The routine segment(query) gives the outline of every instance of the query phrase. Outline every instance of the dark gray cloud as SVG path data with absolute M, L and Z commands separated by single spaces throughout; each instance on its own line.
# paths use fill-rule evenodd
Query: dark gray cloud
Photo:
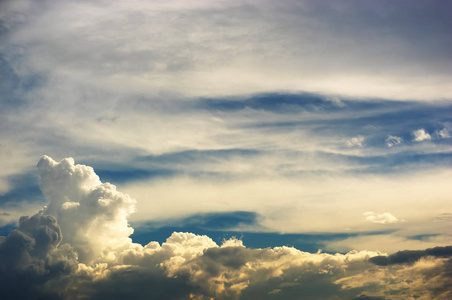
M 395 253 L 388 256 L 376 256 L 369 259 L 373 263 L 377 265 L 384 266 L 396 264 L 412 264 L 424 257 L 429 256 L 441 258 L 447 258 L 452 256 L 452 246 L 448 246 L 444 247 L 436 247 L 423 250 L 407 250 L 399 251 Z
M 199 288 L 191 284 L 188 277 L 183 274 L 175 278 L 167 277 L 162 270 L 156 267 L 149 267 L 143 268 L 141 267 L 131 266 L 126 268 L 112 271 L 108 278 L 101 280 L 94 281 L 88 280 L 77 283 L 77 290 L 73 291 L 68 291 L 65 296 L 70 298 L 87 297 L 90 299 L 130 299 L 168 299 L 172 300 L 181 299 L 189 299 L 191 294 L 198 292 Z
M 62 238 L 62 232 L 54 217 L 38 214 L 31 217 L 22 217 L 19 222 L 19 227 L 11 231 L 7 237 L 0 237 L 0 288 L 5 299 L 57 299 L 59 292 L 57 287 L 49 288 L 50 282 L 54 280 L 58 281 L 74 271 L 77 256 L 69 245 L 60 245 Z

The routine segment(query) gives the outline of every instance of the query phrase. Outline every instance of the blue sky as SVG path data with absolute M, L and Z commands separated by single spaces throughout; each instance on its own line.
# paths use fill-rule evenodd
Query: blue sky
M 17 278 L 0 272 L 6 283 L 19 281 L 24 260 L 51 270 L 59 257 L 71 266 L 60 274 L 75 279 L 69 284 L 93 299 L 113 296 L 105 291 L 119 279 L 134 281 L 143 272 L 169 289 L 157 290 L 155 295 L 184 299 L 188 297 L 228 299 L 291 299 L 304 290 L 305 299 L 325 299 L 341 292 L 340 299 L 395 299 L 382 281 L 371 281 L 378 264 L 368 258 L 407 250 L 446 249 L 451 245 L 452 111 L 452 43 L 451 4 L 444 1 L 206 1 L 61 1 L 47 0 L 38 2 L 21 0 L 0 3 L 0 235 L 0 261 L 16 261 Z M 388 266 L 383 273 L 398 270 L 400 282 L 408 279 L 409 269 L 439 273 L 436 283 L 451 279 L 439 271 L 449 263 L 445 256 L 421 255 L 407 265 Z M 421 287 L 404 296 L 448 298 L 450 291 L 425 279 L 422 284 L 412 278 Z M 56 273 L 48 278 L 48 290 L 42 289 L 40 273 L 32 275 L 37 285 L 27 292 L 71 298 L 53 285 L 65 281 Z M 316 288 L 297 280 L 313 280 L 299 261 L 322 261 L 317 274 L 324 274 Z M 17 260 L 7 258 L 17 235 L 34 241 Z M 39 229 L 47 226 L 55 238 L 45 250 L 41 250 Z M 267 259 L 277 262 L 265 285 L 257 273 L 266 268 Z M 83 282 L 81 273 L 100 281 L 98 288 Z M 87 209 L 92 198 L 106 205 L 98 210 Z M 242 269 L 259 261 L 256 275 Z M 242 263 L 229 265 L 230 255 L 243 257 Z M 225 264 L 214 268 L 210 256 L 216 257 Z M 106 210 L 109 197 L 121 204 Z M 278 246 L 293 247 L 280 257 Z M 128 280 L 120 268 L 134 270 Z M 207 288 L 213 278 L 224 285 Z M 149 261 L 158 263 L 162 268 L 149 269 Z M 359 273 L 340 273 L 344 266 Z M 35 166 L 44 154 L 52 158 Z M 355 268 L 347 263 L 355 259 L 361 263 Z

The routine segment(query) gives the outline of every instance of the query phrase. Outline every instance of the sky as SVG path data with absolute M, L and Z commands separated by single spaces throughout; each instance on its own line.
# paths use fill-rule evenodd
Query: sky
M 401 299 L 452 299 L 452 184 L 452 4 L 447 1 L 296 0 L 162 1 L 47 0 L 39 1 L 0 1 L 0 288 L 7 299 Z

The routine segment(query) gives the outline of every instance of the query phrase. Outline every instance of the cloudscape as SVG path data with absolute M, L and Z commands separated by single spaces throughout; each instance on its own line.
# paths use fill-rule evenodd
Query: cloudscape
M 194 1 L 13 0 L 0 2 L 0 299 L 452 299 L 452 88 L 452 42 L 451 5 L 446 1 L 274 1 L 270 0 Z

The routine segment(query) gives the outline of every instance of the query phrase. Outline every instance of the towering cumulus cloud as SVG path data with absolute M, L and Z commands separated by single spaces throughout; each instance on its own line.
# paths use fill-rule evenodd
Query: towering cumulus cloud
M 108 183 L 102 183 L 91 167 L 79 165 L 74 165 L 74 161 L 71 157 L 57 163 L 45 155 L 38 163 L 38 168 L 41 174 L 41 189 L 45 198 L 51 202 L 41 213 L 52 216 L 56 218 L 64 234 L 62 242 L 72 245 L 79 255 L 79 261 L 86 263 L 91 263 L 95 261 L 104 261 L 108 262 L 116 260 L 115 254 L 120 249 L 128 248 L 131 243 L 129 236 L 134 232 L 128 225 L 127 217 L 135 210 L 135 201 L 128 196 L 117 191 L 115 186 Z
M 74 164 L 73 158 L 67 158 L 58 163 L 45 155 L 38 163 L 41 179 L 41 190 L 49 204 L 33 217 L 22 217 L 17 228 L 6 237 L 0 237 L 0 286 L 3 299 L 237 299 L 407 299 L 411 298 L 432 299 L 451 299 L 451 275 L 447 268 L 452 264 L 450 247 L 416 252 L 416 259 L 392 259 L 413 253 L 407 251 L 397 256 L 367 251 L 353 251 L 346 254 L 306 253 L 290 247 L 255 249 L 246 248 L 241 241 L 234 238 L 226 241 L 220 246 L 208 237 L 189 233 L 175 232 L 163 243 L 151 242 L 145 246 L 133 243 L 129 236 L 134 232 L 126 218 L 135 211 L 135 201 L 127 195 L 117 191 L 114 185 L 102 182 L 91 167 Z

